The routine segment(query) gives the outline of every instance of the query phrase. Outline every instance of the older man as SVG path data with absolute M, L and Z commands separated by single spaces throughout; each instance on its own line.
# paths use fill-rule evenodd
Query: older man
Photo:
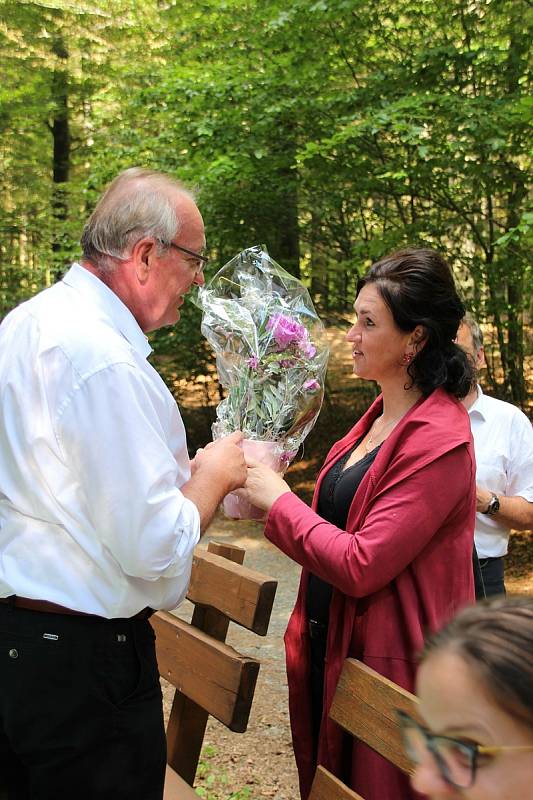
M 82 262 L 73 265 L 63 280 L 12 311 L 0 327 L 0 783 L 8 786 L 8 797 L 46 800 L 72 798 L 147 800 L 162 798 L 165 764 L 165 738 L 153 632 L 148 620 L 153 609 L 173 609 L 184 598 L 190 575 L 193 550 L 225 493 L 244 485 L 246 469 L 237 433 L 204 449 L 190 466 L 183 423 L 173 398 L 147 358 L 151 351 L 145 333 L 178 322 L 185 295 L 193 284 L 203 284 L 204 223 L 192 196 L 180 183 L 160 173 L 133 168 L 118 176 L 102 197 L 82 234 Z
M 505 594 L 504 575 L 504 557 L 507 553 L 510 529 L 525 530 L 533 528 L 533 429 L 527 417 L 515 406 L 484 394 L 479 385 L 475 385 L 463 401 L 470 417 L 476 457 L 477 503 L 475 542 L 484 587 L 476 590 L 478 597 Z M 482 334 L 479 326 L 473 318 L 467 315 L 459 328 L 457 342 L 471 357 L 478 371 L 485 366 Z

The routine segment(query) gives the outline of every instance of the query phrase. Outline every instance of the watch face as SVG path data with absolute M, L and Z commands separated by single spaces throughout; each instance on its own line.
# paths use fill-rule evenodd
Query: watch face
M 500 505 L 499 499 L 495 496 L 494 495 L 489 503 L 488 508 L 486 513 L 489 515 L 493 515 L 499 511 Z

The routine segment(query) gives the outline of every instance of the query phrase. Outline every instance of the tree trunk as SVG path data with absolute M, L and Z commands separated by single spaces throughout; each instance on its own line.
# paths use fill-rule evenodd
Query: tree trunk
M 311 295 L 321 311 L 327 311 L 329 308 L 328 264 L 323 251 L 320 247 L 322 240 L 322 233 L 320 227 L 320 215 L 314 210 L 311 215 L 311 261 L 310 265 L 311 269 Z
M 527 394 L 523 367 L 524 361 L 523 333 L 524 289 L 523 266 L 526 262 L 526 254 L 521 252 L 521 248 L 510 243 L 503 255 L 506 262 L 508 323 L 507 362 L 508 367 L 506 377 L 513 402 L 525 407 L 527 399 Z M 516 95 L 520 93 L 520 79 L 525 71 L 525 64 L 529 50 L 529 39 L 522 31 L 522 20 L 519 8 L 513 7 L 509 17 L 509 45 L 506 69 L 506 82 L 509 95 Z M 507 210 L 506 229 L 511 230 L 519 224 L 524 201 L 527 197 L 526 176 L 517 164 L 513 164 L 511 168 L 513 182 L 507 198 Z
M 507 363 L 508 367 L 506 377 L 513 402 L 525 408 L 527 400 L 527 393 L 524 374 L 523 317 L 524 305 L 524 281 L 520 248 L 510 245 L 506 251 L 507 271 L 507 306 L 509 310 L 508 317 Z M 515 175 L 515 181 L 514 186 L 508 197 L 507 230 L 511 229 L 519 225 L 521 204 L 527 196 L 524 175 L 517 169 Z
M 52 80 L 53 118 L 51 128 L 53 140 L 53 186 L 52 211 L 54 222 L 54 230 L 52 248 L 55 253 L 61 251 L 62 239 L 62 229 L 67 218 L 68 210 L 66 187 L 69 177 L 71 154 L 71 140 L 70 136 L 68 98 L 69 93 L 68 70 L 68 52 L 61 36 L 58 36 L 54 41 L 52 48 L 57 61 Z

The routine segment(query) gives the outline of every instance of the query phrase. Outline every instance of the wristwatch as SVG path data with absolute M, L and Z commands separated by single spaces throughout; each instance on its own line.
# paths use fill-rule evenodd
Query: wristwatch
M 491 516 L 495 514 L 499 511 L 500 507 L 500 502 L 496 494 L 493 493 L 487 507 L 486 511 L 481 512 L 486 515 Z

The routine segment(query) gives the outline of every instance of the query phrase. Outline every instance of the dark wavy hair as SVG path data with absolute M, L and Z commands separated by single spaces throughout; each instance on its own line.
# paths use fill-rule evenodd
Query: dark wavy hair
M 422 662 L 436 653 L 449 652 L 456 654 L 471 666 L 497 705 L 512 717 L 533 728 L 533 598 L 515 596 L 494 598 L 464 609 L 440 631 L 429 638 L 421 655 Z
M 398 328 L 405 332 L 412 332 L 419 324 L 424 330 L 423 346 L 419 349 L 407 369 L 412 382 L 426 396 L 440 386 L 456 397 L 462 398 L 467 395 L 475 379 L 474 368 L 464 351 L 455 343 L 458 327 L 465 313 L 465 308 L 457 292 L 450 266 L 440 254 L 430 249 L 406 248 L 387 255 L 372 265 L 366 274 L 358 281 L 357 295 L 366 284 L 375 284 L 389 309 Z

